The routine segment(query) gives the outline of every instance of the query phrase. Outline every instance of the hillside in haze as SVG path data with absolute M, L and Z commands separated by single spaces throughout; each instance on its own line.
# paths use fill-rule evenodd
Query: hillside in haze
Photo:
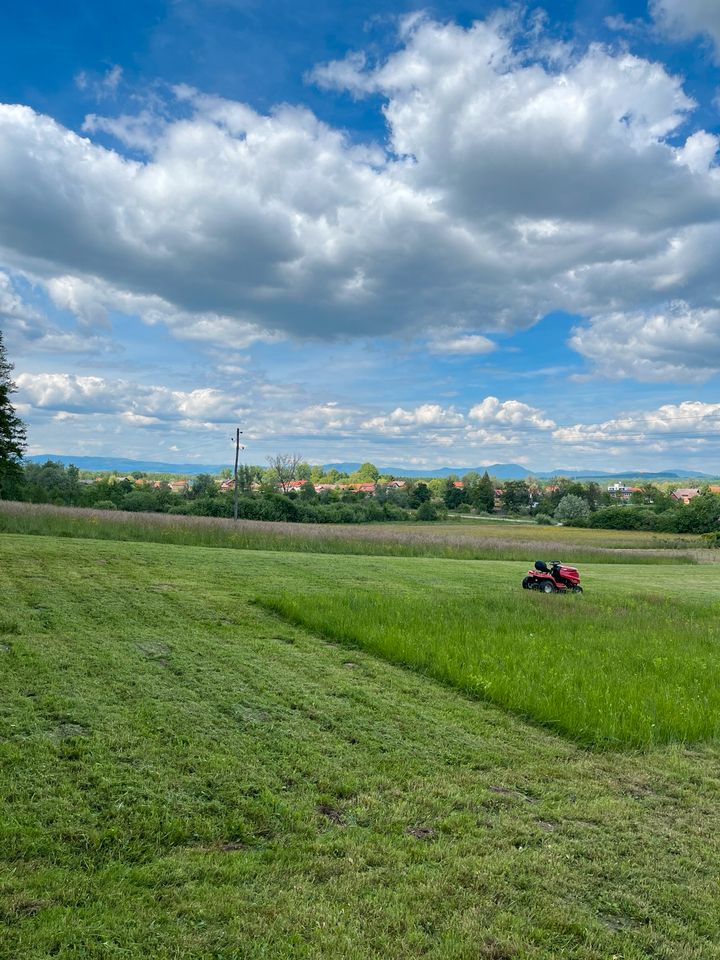
M 471 471 L 486 472 L 501 480 L 522 479 L 533 476 L 543 480 L 556 476 L 563 476 L 581 479 L 600 478 L 624 478 L 670 480 L 691 478 L 708 479 L 714 475 L 680 468 L 656 472 L 648 472 L 629 470 L 621 472 L 578 470 L 567 468 L 548 470 L 530 470 L 518 464 L 497 463 L 485 466 L 465 466 L 445 467 L 428 470 L 411 469 L 400 466 L 378 466 L 381 475 L 424 478 L 443 478 L 453 475 L 462 476 Z M 203 473 L 217 474 L 231 464 L 168 463 L 146 460 L 136 460 L 120 457 L 100 457 L 53 454 L 38 454 L 26 457 L 29 462 L 42 463 L 51 460 L 66 465 L 73 464 L 80 469 L 90 471 L 116 471 L 120 473 L 140 472 L 197 475 Z M 352 473 L 361 466 L 358 462 L 340 462 L 323 465 L 325 470 L 335 469 L 343 473 Z

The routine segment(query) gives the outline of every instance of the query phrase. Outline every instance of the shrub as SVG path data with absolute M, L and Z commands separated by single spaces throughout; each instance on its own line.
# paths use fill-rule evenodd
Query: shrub
M 601 509 L 591 516 L 589 526 L 596 528 L 624 530 L 653 530 L 658 528 L 657 515 L 646 508 L 641 508 L 626 506 L 614 506 Z
M 431 502 L 424 502 L 418 508 L 415 515 L 416 520 L 421 521 L 434 521 L 438 519 L 438 513 L 436 508 Z
M 191 504 L 191 511 L 193 515 L 219 517 L 231 517 L 233 514 L 233 500 L 231 496 L 217 494 L 213 495 L 204 494 Z
M 151 491 L 134 491 L 125 495 L 121 500 L 122 509 L 134 512 L 154 512 L 158 510 L 158 504 L 156 496 Z
M 167 510 L 167 513 L 172 515 L 189 516 L 193 514 L 193 509 L 192 504 L 188 503 L 178 504 L 171 507 Z
M 560 501 L 554 515 L 556 520 L 566 523 L 575 525 L 586 523 L 590 518 L 590 509 L 587 503 L 582 497 L 572 494 L 566 494 Z
M 535 522 L 540 525 L 553 525 L 553 519 L 548 515 L 544 513 L 540 513 L 535 516 Z

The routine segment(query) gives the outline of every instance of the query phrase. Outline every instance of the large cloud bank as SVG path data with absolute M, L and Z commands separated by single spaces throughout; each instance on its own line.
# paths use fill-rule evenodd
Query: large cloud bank
M 247 106 L 178 87 L 172 109 L 112 118 L 88 117 L 84 137 L 24 106 L 0 105 L 0 264 L 43 281 L 58 305 L 71 309 L 90 327 L 101 323 L 108 308 L 136 312 L 150 322 L 165 322 L 180 336 L 244 343 L 288 333 L 300 336 L 365 335 L 450 326 L 455 352 L 481 352 L 492 347 L 480 334 L 525 327 L 555 308 L 588 317 L 574 334 L 573 346 L 603 369 L 644 379 L 697 379 L 719 370 L 717 264 L 720 253 L 720 172 L 715 164 L 718 138 L 688 125 L 695 104 L 662 65 L 595 45 L 577 55 L 517 18 L 503 15 L 463 28 L 417 17 L 405 23 L 397 52 L 374 64 L 361 53 L 316 68 L 312 79 L 320 86 L 380 97 L 389 132 L 386 146 L 360 146 L 301 107 L 282 106 L 265 116 Z M 696 0 L 682 8 L 708 14 L 701 28 L 712 34 L 715 5 Z M 671 0 L 657 0 L 657 15 L 668 19 L 681 8 Z M 116 137 L 116 151 L 96 143 L 100 131 Z

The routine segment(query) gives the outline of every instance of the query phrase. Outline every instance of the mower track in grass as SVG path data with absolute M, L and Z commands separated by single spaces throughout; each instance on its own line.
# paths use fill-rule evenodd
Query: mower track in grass
M 601 748 L 647 748 L 662 743 L 713 740 L 720 737 L 720 577 L 715 568 L 587 567 L 584 595 L 547 595 L 521 590 L 514 563 L 457 563 L 438 566 L 429 580 L 396 578 L 392 590 L 339 580 L 332 591 L 309 588 L 303 595 L 294 590 L 262 595 L 259 602 L 294 623 L 412 668 L 551 728 L 584 744 Z
M 460 598 L 481 580 L 519 580 L 524 566 L 484 564 L 213 550 L 158 544 L 5 536 L 0 538 L 0 913 L 2 960 L 107 960 L 111 958 L 337 960 L 498 960 L 597 960 L 660 957 L 676 960 L 719 960 L 720 918 L 717 908 L 720 788 L 720 755 L 716 744 L 670 745 L 645 753 L 596 753 L 431 679 L 278 620 L 251 601 L 263 591 L 310 597 L 355 586 L 407 596 L 433 590 Z M 605 568 L 581 571 L 594 591 L 604 589 Z M 620 575 L 613 586 L 619 603 L 633 591 Z

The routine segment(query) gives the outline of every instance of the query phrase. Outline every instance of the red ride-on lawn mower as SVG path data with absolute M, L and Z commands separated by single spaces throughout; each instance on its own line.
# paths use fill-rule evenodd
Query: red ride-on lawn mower
M 535 562 L 534 567 L 522 581 L 522 588 L 536 590 L 546 593 L 582 593 L 583 589 L 580 585 L 580 577 L 576 568 L 562 564 L 560 561 L 551 561 L 549 566 L 545 561 L 539 560 Z

